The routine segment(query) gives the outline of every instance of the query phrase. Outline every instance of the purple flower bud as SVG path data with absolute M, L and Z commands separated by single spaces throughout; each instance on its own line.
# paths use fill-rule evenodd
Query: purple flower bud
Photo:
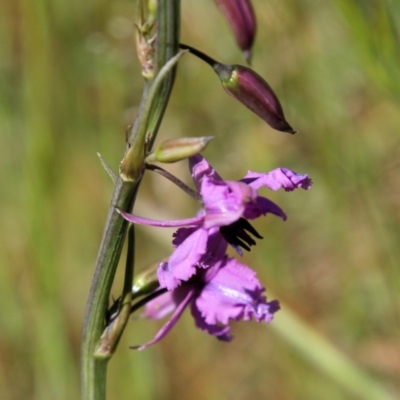
M 297 132 L 288 124 L 285 118 L 282 107 L 275 93 L 266 81 L 259 75 L 251 69 L 244 66 L 236 65 L 228 65 L 215 62 L 212 66 L 218 75 L 225 90 L 232 96 L 260 117 L 269 125 L 276 130 L 286 132 L 293 134 Z
M 268 125 L 277 130 L 293 134 L 297 132 L 289 125 L 285 118 L 282 107 L 276 95 L 270 86 L 263 78 L 250 68 L 239 65 L 229 65 L 220 63 L 199 50 L 185 44 L 180 44 L 180 47 L 189 51 L 212 67 L 219 77 L 224 88 L 228 93 L 264 120 Z
M 254 41 L 256 30 L 256 22 L 254 12 L 250 0 L 215 0 L 217 5 L 226 18 L 235 37 L 237 44 L 242 51 L 247 62 L 250 64 L 251 54 L 251 49 Z

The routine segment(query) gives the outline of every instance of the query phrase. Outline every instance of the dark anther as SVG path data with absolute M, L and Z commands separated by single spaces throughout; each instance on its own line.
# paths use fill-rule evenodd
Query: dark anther
M 239 220 L 227 226 L 220 227 L 220 232 L 227 242 L 237 251 L 239 255 L 243 255 L 241 248 L 250 251 L 250 247 L 256 244 L 255 240 L 249 235 L 251 234 L 257 238 L 262 240 L 262 237 L 248 221 L 244 218 L 240 218 Z

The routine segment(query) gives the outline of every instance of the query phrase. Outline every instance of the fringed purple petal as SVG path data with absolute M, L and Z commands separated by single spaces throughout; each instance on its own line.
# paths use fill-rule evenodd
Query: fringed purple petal
M 279 168 L 267 173 L 260 173 L 249 171 L 246 175 L 241 181 L 247 183 L 255 189 L 265 186 L 275 191 L 282 188 L 286 191 L 291 191 L 297 188 L 301 188 L 306 190 L 310 188 L 312 184 L 312 180 L 305 174 L 298 174 L 291 170 L 284 168 Z
M 196 271 L 195 266 L 206 252 L 207 248 L 208 232 L 203 229 L 197 229 L 180 244 L 171 255 L 168 262 L 168 268 L 159 268 L 158 275 L 161 287 L 165 287 L 169 290 L 173 289 L 178 285 L 177 280 L 187 281 Z
M 235 259 L 228 259 L 221 261 L 217 271 L 210 281 L 207 282 L 199 295 L 194 301 L 199 311 L 207 324 L 214 325 L 219 323 L 227 325 L 230 319 L 237 320 L 249 320 L 254 318 L 258 321 L 263 321 L 268 322 L 272 319 L 273 313 L 277 311 L 277 302 L 272 302 L 268 303 L 263 293 L 265 289 L 263 287 L 256 277 L 255 272 L 248 267 L 240 263 Z
M 206 249 L 207 247 L 206 253 L 202 256 L 198 262 L 198 267 L 206 268 L 217 261 L 224 257 L 227 249 L 228 245 L 226 241 L 221 234 L 219 229 L 219 227 L 208 229 L 208 235 Z M 173 242 L 174 247 L 178 247 L 180 245 L 193 233 L 198 229 L 196 228 L 179 228 L 173 235 L 174 238 L 172 244 Z
M 191 307 L 191 312 L 193 317 L 195 321 L 196 326 L 201 330 L 209 334 L 214 336 L 220 340 L 230 342 L 232 338 L 229 325 L 224 326 L 226 325 L 209 324 L 206 322 L 198 309 L 195 304 L 195 302 L 192 302 Z
M 173 273 L 171 272 L 169 268 L 169 264 L 166 262 L 161 262 L 158 267 L 157 272 L 157 276 L 160 286 L 160 287 L 165 288 L 169 290 L 172 290 L 176 288 L 181 284 L 181 280 L 175 277 Z

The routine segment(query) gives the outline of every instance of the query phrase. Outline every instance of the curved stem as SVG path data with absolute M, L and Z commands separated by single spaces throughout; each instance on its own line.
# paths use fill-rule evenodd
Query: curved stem
M 150 164 L 146 164 L 146 169 L 157 173 L 161 175 L 169 180 L 176 185 L 194 199 L 201 204 L 202 204 L 202 198 L 200 194 L 186 185 L 186 184 L 164 169 L 155 165 Z
M 189 50 L 189 52 L 196 56 L 208 64 L 213 68 L 220 63 L 215 60 L 204 53 L 188 45 L 182 43 L 181 42 L 179 46 L 181 49 L 188 50 Z

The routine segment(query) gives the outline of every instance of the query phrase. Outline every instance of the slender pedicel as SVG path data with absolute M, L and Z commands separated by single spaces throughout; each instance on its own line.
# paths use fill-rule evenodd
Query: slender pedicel
M 176 185 L 190 196 L 195 199 L 198 203 L 203 204 L 203 201 L 201 196 L 199 193 L 192 189 L 179 179 L 164 169 L 158 166 L 150 164 L 146 164 L 146 169 L 157 173 L 163 176 L 169 180 Z
M 162 288 L 153 292 L 136 303 L 131 306 L 130 311 L 131 315 L 133 313 L 140 308 L 146 305 L 147 303 L 156 298 L 167 292 L 167 289 L 163 288 Z

